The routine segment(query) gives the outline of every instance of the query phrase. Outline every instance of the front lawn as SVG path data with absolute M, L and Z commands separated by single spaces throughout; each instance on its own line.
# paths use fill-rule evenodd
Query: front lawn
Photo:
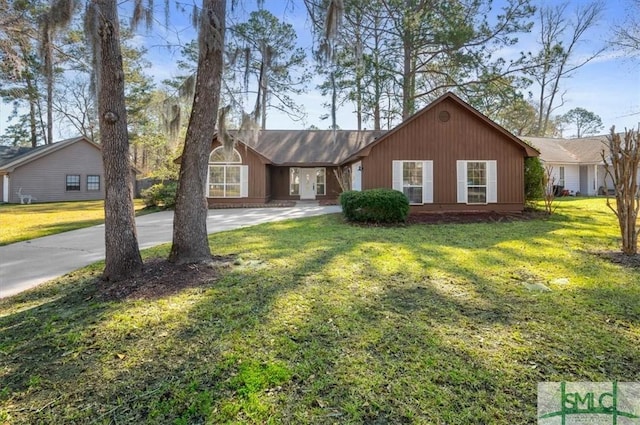
M 52 203 L 36 203 L 27 205 L 15 204 L 0 204 L 0 246 L 12 243 L 91 226 L 104 223 L 104 200 L 94 201 L 60 202 Z M 142 200 L 135 200 L 135 207 L 139 214 L 144 206 Z
M 220 270 L 219 280 L 160 297 L 107 301 L 97 292 L 95 282 L 101 265 L 93 265 L 32 292 L 0 301 L 0 422 L 15 424 L 53 423 L 98 424 L 199 424 L 203 423 L 280 424 L 535 424 L 537 383 L 547 381 L 640 381 L 640 270 L 611 263 L 596 251 L 618 249 L 618 234 L 613 218 L 600 199 L 563 199 L 555 215 L 548 219 L 502 223 L 419 225 L 395 228 L 349 226 L 337 215 L 275 223 L 210 235 L 213 253 L 237 258 L 233 266 Z M 147 258 L 167 255 L 167 246 L 144 252 Z

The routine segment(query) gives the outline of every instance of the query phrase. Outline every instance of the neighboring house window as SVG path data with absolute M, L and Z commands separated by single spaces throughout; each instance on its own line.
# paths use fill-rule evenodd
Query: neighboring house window
M 87 178 L 87 191 L 99 191 L 100 189 L 100 176 L 98 175 L 88 175 Z
M 217 147 L 210 155 L 209 162 L 208 185 L 208 197 L 217 198 L 236 198 L 248 196 L 248 166 L 242 164 L 242 158 L 235 148 L 232 152 L 226 152 L 223 147 Z
M 560 166 L 559 169 L 559 178 L 558 185 L 564 187 L 565 185 L 565 168 L 564 166 Z
M 80 191 L 80 175 L 66 175 L 66 191 Z
M 299 168 L 290 168 L 290 195 L 299 195 L 300 193 L 300 175 Z
M 319 195 L 326 195 L 326 173 L 325 168 L 318 168 L 316 172 L 316 194 Z
M 458 203 L 475 204 L 497 203 L 497 172 L 496 161 L 457 161 L 458 190 L 457 197 Z
M 433 203 L 433 161 L 399 161 L 393 161 L 393 168 L 392 185 L 393 189 L 403 192 L 407 197 L 411 205 L 419 205 L 427 203 Z

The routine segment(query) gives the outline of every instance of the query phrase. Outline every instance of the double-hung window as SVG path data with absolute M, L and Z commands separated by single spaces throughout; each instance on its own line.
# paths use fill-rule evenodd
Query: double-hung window
M 489 161 L 457 161 L 458 190 L 457 197 L 458 203 L 475 204 L 497 203 L 497 169 L 495 160 Z
M 87 175 L 87 191 L 99 191 L 100 189 L 100 175 Z
M 222 147 L 217 147 L 211 154 L 209 160 L 208 189 L 208 197 L 217 198 L 239 198 L 248 196 L 248 166 L 242 164 L 242 160 L 240 155 L 237 150 L 227 151 Z
M 66 191 L 80 191 L 80 175 L 66 175 Z
M 407 197 L 411 205 L 421 205 L 427 203 L 433 203 L 433 161 L 404 161 L 398 160 L 393 162 L 393 168 L 392 185 L 393 189 L 403 192 Z

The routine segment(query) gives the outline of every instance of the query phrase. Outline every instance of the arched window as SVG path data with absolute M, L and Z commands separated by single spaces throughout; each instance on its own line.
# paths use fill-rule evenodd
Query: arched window
M 212 151 L 209 158 L 208 189 L 208 197 L 215 198 L 236 198 L 248 196 L 248 166 L 242 165 L 242 158 L 237 150 L 228 151 L 221 146 Z
M 212 151 L 209 158 L 209 163 L 216 164 L 225 163 L 223 164 L 234 163 L 242 163 L 242 159 L 240 155 L 236 149 L 233 149 L 232 152 L 226 151 L 224 147 L 220 146 Z

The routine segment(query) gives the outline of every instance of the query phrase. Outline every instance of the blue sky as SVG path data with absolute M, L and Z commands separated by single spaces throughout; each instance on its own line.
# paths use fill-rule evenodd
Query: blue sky
M 620 52 L 610 50 L 574 73 L 573 77 L 564 81 L 561 86 L 566 92 L 564 105 L 555 112 L 560 114 L 576 107 L 582 107 L 599 115 L 602 119 L 606 133 L 613 124 L 617 129 L 628 128 L 637 128 L 640 122 L 640 56 L 635 59 L 626 57 Z M 159 24 L 148 33 L 141 32 L 138 41 L 149 48 L 148 58 L 153 65 L 147 72 L 159 81 L 178 74 L 175 64 L 179 49 L 166 49 L 165 44 L 183 44 L 191 40 L 195 34 L 189 23 L 190 19 L 185 13 L 171 10 L 170 30 L 163 30 Z M 315 125 L 320 128 L 327 128 L 330 123 L 319 118 L 328 112 L 321 104 L 326 101 L 312 85 L 307 93 L 297 98 L 298 103 L 303 104 L 308 115 L 305 122 L 294 122 L 283 114 L 269 111 L 268 128 L 297 129 Z M 579 47 L 578 55 L 587 55 L 610 40 L 611 26 L 624 20 L 629 11 L 629 0 L 611 0 L 606 2 L 606 10 L 600 24 L 588 33 L 585 40 Z M 265 0 L 265 6 L 277 16 L 293 25 L 298 34 L 298 44 L 310 53 L 312 45 L 311 30 L 302 0 Z M 355 128 L 356 122 L 351 105 L 347 105 L 339 111 L 338 125 L 344 129 Z M 531 34 L 521 34 L 515 51 L 535 51 L 535 28 Z M 10 107 L 4 103 L 0 107 L 0 132 L 4 131 Z M 255 8 L 256 0 L 244 0 L 235 13 L 242 14 Z M 569 10 L 573 10 L 583 0 L 571 0 Z M 560 1 L 544 1 L 538 4 L 557 5 Z M 564 136 L 571 136 L 575 131 L 568 127 Z M 509 52 L 504 50 L 503 55 L 508 56 Z

